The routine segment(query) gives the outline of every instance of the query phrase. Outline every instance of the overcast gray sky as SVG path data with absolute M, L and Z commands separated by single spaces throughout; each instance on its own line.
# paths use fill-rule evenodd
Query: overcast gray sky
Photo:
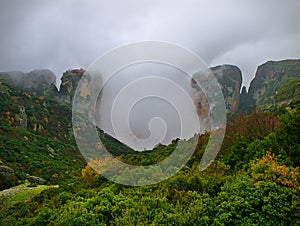
M 50 68 L 59 78 L 66 69 L 81 67 L 86 68 L 97 58 L 114 47 L 135 41 L 148 40 L 160 40 L 176 43 L 190 49 L 195 52 L 210 66 L 228 63 L 237 65 L 241 68 L 244 78 L 244 85 L 248 85 L 254 74 L 257 66 L 269 60 L 277 60 L 289 58 L 300 58 L 300 0 L 251 0 L 247 1 L 235 0 L 211 0 L 207 1 L 197 0 L 147 0 L 14 0 L 0 0 L 0 71 L 20 70 L 24 72 L 39 68 Z

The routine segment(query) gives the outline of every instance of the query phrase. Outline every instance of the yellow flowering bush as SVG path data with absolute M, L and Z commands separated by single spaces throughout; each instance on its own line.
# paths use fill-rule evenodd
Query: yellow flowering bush
M 271 153 L 268 151 L 263 158 L 251 164 L 251 174 L 252 178 L 258 181 L 272 181 L 278 184 L 288 187 L 292 187 L 298 189 L 299 189 L 299 183 L 297 179 L 298 168 L 287 167 L 286 165 L 279 165 L 275 159 L 275 155 Z

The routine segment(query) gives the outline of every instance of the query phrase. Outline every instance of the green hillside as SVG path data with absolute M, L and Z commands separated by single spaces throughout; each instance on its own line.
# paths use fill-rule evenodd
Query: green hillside
M 55 101 L 41 96 L 36 96 L 28 92 L 22 92 L 14 89 L 3 84 L 0 84 L 0 151 L 0 175 L 1 177 L 0 190 L 4 189 L 23 182 L 27 179 L 27 174 L 45 179 L 48 184 L 55 184 L 79 177 L 82 169 L 86 163 L 78 149 L 73 134 L 71 122 L 71 110 L 67 105 L 62 105 Z M 136 152 L 100 130 L 99 129 L 99 134 L 106 148 L 115 156 Z M 15 174 L 9 176 L 5 171 L 6 167 L 13 169 Z
M 17 91 L 2 84 L 0 88 L 1 96 L 0 141 L 0 167 L 1 189 L 12 187 L 8 190 L 0 191 L 0 225 L 300 225 L 300 103 L 295 101 L 285 106 L 275 108 L 270 111 L 256 111 L 247 115 L 232 116 L 228 121 L 224 142 L 218 156 L 206 170 L 199 172 L 199 163 L 207 145 L 207 141 L 212 132 L 199 136 L 194 154 L 187 164 L 169 179 L 157 184 L 139 187 L 124 186 L 110 181 L 97 173 L 83 159 L 78 149 L 72 134 L 70 108 L 43 97 Z M 172 153 L 181 141 L 175 139 L 169 146 L 159 145 L 154 149 L 139 153 L 99 130 L 104 146 L 121 161 L 134 165 L 148 165 L 157 163 L 165 159 Z M 149 177 L 138 182 L 138 178 L 123 178 L 130 180 L 137 180 L 136 184 L 147 181 L 151 181 L 165 170 L 175 169 L 154 168 L 148 167 Z M 32 180 L 37 177 L 46 180 L 46 185 L 39 185 Z M 182 155 L 190 143 L 183 142 Z M 108 162 L 99 161 L 100 167 Z
M 218 158 L 209 168 L 202 172 L 198 171 L 198 164 L 209 134 L 199 137 L 197 150 L 194 156 L 186 166 L 178 173 L 169 179 L 158 184 L 144 187 L 129 187 L 113 183 L 94 172 L 88 166 L 84 167 L 81 177 L 75 177 L 71 183 L 64 183 L 57 187 L 48 188 L 43 191 L 38 191 L 25 202 L 15 196 L 2 197 L 0 215 L 2 225 L 157 225 L 257 225 L 296 225 L 300 223 L 300 183 L 300 174 L 299 170 L 300 156 L 300 123 L 300 104 L 295 104 L 285 108 L 277 109 L 271 113 L 257 112 L 230 120 L 222 149 Z M 121 160 L 136 165 L 147 164 L 159 161 L 170 154 L 176 145 L 175 141 L 171 146 L 160 146 L 154 151 L 132 154 L 121 157 Z M 30 136 L 23 130 L 20 136 Z M 60 145 L 59 141 L 51 145 Z

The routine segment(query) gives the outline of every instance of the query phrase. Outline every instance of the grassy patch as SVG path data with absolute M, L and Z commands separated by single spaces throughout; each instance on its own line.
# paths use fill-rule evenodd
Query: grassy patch
M 3 200 L 7 206 L 11 206 L 15 204 L 15 203 L 24 202 L 31 200 L 32 198 L 40 193 L 45 190 L 52 188 L 57 188 L 60 186 L 56 185 L 47 186 L 45 185 L 40 185 L 36 187 L 28 187 L 27 188 L 28 184 L 24 184 L 11 188 L 14 191 L 12 192 L 16 192 L 16 193 L 6 197 L 2 196 L 0 197 L 3 203 Z

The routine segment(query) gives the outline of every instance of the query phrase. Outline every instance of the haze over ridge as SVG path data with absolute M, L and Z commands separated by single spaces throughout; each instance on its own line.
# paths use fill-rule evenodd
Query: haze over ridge
M 0 71 L 20 70 L 27 72 L 37 68 L 48 68 L 56 74 L 58 83 L 59 78 L 66 69 L 83 67 L 87 68 L 95 59 L 116 46 L 136 41 L 147 40 L 159 40 L 176 43 L 190 49 L 199 55 L 210 66 L 222 64 L 235 64 L 242 70 L 244 76 L 243 85 L 248 86 L 254 75 L 257 66 L 269 60 L 277 60 L 291 58 L 300 58 L 300 30 L 300 16 L 298 12 L 300 8 L 300 2 L 296 0 L 286 1 L 238 1 L 234 0 L 218 1 L 198 1 L 194 0 L 184 1 L 136 1 L 132 0 L 126 1 L 115 0 L 111 1 L 88 1 L 77 0 L 71 1 L 63 0 L 58 2 L 33 0 L 23 1 L 12 0 L 0 2 L 0 27 L 1 31 L 0 44 L 1 51 L 0 58 Z

